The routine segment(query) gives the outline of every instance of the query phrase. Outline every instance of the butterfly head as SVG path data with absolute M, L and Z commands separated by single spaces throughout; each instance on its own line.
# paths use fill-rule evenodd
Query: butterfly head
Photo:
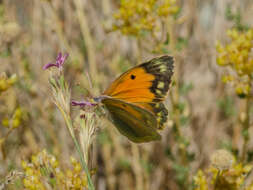
M 101 103 L 104 99 L 108 98 L 110 96 L 102 95 L 101 96 L 95 97 L 93 97 L 93 101 L 97 103 Z

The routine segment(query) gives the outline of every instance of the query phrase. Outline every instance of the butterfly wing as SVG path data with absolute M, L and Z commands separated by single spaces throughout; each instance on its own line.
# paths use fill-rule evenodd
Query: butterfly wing
M 167 120 L 168 111 L 167 110 L 162 102 L 167 94 L 171 80 L 171 77 L 173 73 L 173 65 L 174 61 L 173 57 L 167 56 L 163 56 L 158 58 L 155 58 L 147 62 L 141 64 L 127 71 L 120 76 L 105 90 L 104 95 L 130 103 L 137 105 L 141 108 L 145 109 L 154 114 L 157 119 L 157 128 L 162 128 L 164 124 Z
M 156 140 L 160 140 L 161 136 L 156 131 L 157 121 L 154 115 L 150 112 L 136 105 L 122 101 L 118 99 L 110 98 L 106 98 L 102 100 L 102 102 L 105 106 L 109 112 L 112 119 L 115 125 L 120 132 L 131 140 L 131 141 L 140 143 L 141 142 L 146 142 Z
M 134 103 L 140 107 L 145 109 L 149 111 L 155 115 L 157 122 L 157 128 L 159 129 L 163 129 L 164 125 L 165 122 L 167 121 L 168 111 L 165 106 L 162 102 L 157 102 L 153 103 L 154 102 L 150 103 Z
M 153 59 L 149 61 L 139 65 L 127 71 L 120 76 L 110 85 L 108 89 L 105 90 L 104 95 L 106 95 L 123 100 L 127 102 L 135 103 L 144 102 L 158 102 L 163 101 L 167 93 L 173 72 L 173 64 L 174 62 L 173 57 L 167 56 L 161 56 L 163 57 Z

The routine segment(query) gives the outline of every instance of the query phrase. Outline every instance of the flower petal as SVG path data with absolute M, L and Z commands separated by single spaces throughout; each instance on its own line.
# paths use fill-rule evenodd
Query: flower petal
M 55 64 L 51 63 L 49 63 L 43 66 L 44 71 L 45 70 L 51 67 L 56 67 L 60 69 L 61 70 L 66 59 L 68 58 L 69 54 L 67 53 L 64 54 L 64 57 L 61 52 L 57 55 L 56 62 Z
M 94 106 L 97 104 L 86 101 L 71 101 L 72 106 L 78 106 L 82 107 L 89 106 Z
M 49 63 L 43 66 L 43 70 L 45 70 L 51 67 L 58 67 L 58 65 L 57 64 Z

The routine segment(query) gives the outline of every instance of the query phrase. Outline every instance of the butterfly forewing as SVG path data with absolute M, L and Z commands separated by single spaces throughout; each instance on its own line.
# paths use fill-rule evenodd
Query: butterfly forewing
M 114 81 L 111 85 L 104 93 L 106 95 L 133 103 L 144 102 L 157 102 L 162 101 L 167 94 L 171 80 L 171 77 L 173 73 L 173 58 L 169 56 L 161 56 L 163 57 L 153 59 L 149 61 L 135 67 L 131 69 L 124 73 Z
M 102 102 L 106 107 L 109 112 L 112 119 L 115 125 L 122 134 L 128 137 L 131 141 L 136 142 L 145 142 L 162 139 L 161 138 L 161 136 L 156 132 L 157 122 L 157 121 L 154 115 L 145 109 L 143 109 L 133 104 L 122 101 L 117 99 L 111 98 L 107 98 L 103 100 L 102 101 Z
M 114 98 L 120 99 L 125 101 L 134 103 L 135 102 L 148 102 L 152 101 L 155 97 L 155 95 L 149 90 L 152 86 L 152 81 L 156 80 L 155 79 L 155 76 L 151 74 L 147 73 L 144 67 L 134 67 L 128 71 L 123 74 L 113 82 L 109 88 L 104 92 L 104 94 Z

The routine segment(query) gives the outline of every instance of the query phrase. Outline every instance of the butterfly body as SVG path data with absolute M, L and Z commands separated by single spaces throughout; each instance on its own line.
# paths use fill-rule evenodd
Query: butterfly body
M 98 97 L 95 101 L 100 101 L 107 109 L 113 122 L 120 132 L 134 142 L 140 143 L 141 142 L 147 142 L 161 139 L 161 137 L 157 130 L 162 128 L 167 119 L 168 112 L 163 103 L 168 91 L 171 80 L 171 77 L 173 73 L 173 65 L 174 61 L 172 57 L 168 56 L 162 56 L 136 66 L 121 75 L 105 90 L 102 96 Z

